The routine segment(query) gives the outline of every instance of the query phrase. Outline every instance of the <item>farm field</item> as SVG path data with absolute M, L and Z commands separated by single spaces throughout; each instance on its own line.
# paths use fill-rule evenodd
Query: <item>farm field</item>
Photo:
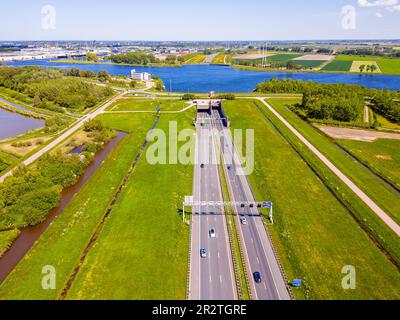
M 179 111 L 189 106 L 189 104 L 182 100 L 176 100 L 178 99 L 172 100 L 146 100 L 131 98 L 133 99 L 122 99 L 118 101 L 106 109 L 109 111 L 156 111 L 159 106 L 161 109 L 161 111 Z
M 269 228 L 289 279 L 302 278 L 304 285 L 302 289 L 293 291 L 298 299 L 383 299 L 400 297 L 397 288 L 400 283 L 400 277 L 396 269 L 380 251 L 337 200 L 332 195 L 305 163 L 262 115 L 255 105 L 263 106 L 258 102 L 249 100 L 225 101 L 224 107 L 232 122 L 232 127 L 236 129 L 255 128 L 255 172 L 249 178 L 256 196 L 261 199 L 269 199 L 273 201 L 276 220 L 275 224 Z M 341 269 L 348 264 L 357 266 L 360 287 L 353 291 L 343 290 L 341 286 Z M 382 267 L 382 272 L 377 273 L 373 270 Z
M 364 73 L 381 73 L 381 71 L 376 61 L 353 61 L 350 71 L 351 72 L 360 72 L 360 68 L 362 65 L 369 66 L 375 66 L 377 69 L 373 72 L 364 70 Z
M 274 55 L 267 57 L 267 61 L 270 62 L 275 62 L 279 63 L 286 64 L 290 61 L 295 58 L 301 57 L 303 55 L 301 54 L 277 54 L 275 55 Z
M 205 60 L 206 56 L 207 55 L 200 54 L 196 54 L 196 55 L 189 59 L 185 61 L 185 64 L 199 64 L 203 62 Z
M 336 140 L 339 144 L 359 160 L 366 165 L 389 181 L 400 189 L 400 140 L 379 139 L 373 142 L 367 142 L 348 140 Z
M 90 252 L 67 298 L 72 299 L 152 299 L 183 300 L 186 296 L 187 264 L 189 233 L 189 227 L 183 223 L 179 213 L 184 196 L 191 193 L 193 169 L 192 165 L 150 165 L 144 156 L 139 162 L 97 241 L 96 245 Z M 157 128 L 168 132 L 168 122 L 178 120 L 178 130 L 191 127 L 193 119 L 193 114 L 189 112 L 176 116 L 161 116 L 160 122 Z
M 378 65 L 382 73 L 391 74 L 400 74 L 400 59 L 396 58 L 375 57 L 365 56 L 354 56 L 338 55 L 336 59 L 333 61 L 375 61 Z
M 309 68 L 311 69 L 316 68 L 322 65 L 325 61 L 317 60 L 292 60 L 292 62 L 298 65 L 300 65 L 304 67 Z
M 323 68 L 322 67 L 322 71 L 350 71 L 350 69 L 352 65 L 352 61 L 344 61 L 338 60 L 334 60 L 328 64 Z
M 372 238 L 384 248 L 399 265 L 400 261 L 400 253 L 398 249 L 398 238 L 396 234 L 349 188 L 314 154 L 269 110 L 265 106 L 262 110 L 292 144 L 312 168 L 322 177 L 326 184 L 336 196 L 347 207 L 358 223 L 362 224 Z M 392 212 L 386 208 L 387 203 L 381 197 L 389 198 L 394 201 L 387 206 L 396 213 L 394 206 L 397 206 L 398 197 L 392 188 L 383 183 L 372 173 L 367 169 L 358 164 L 349 156 L 343 152 L 328 138 L 316 129 L 306 123 L 285 107 L 294 101 L 288 101 L 275 99 L 273 100 L 267 100 L 280 114 L 321 152 L 327 156 L 337 167 L 362 189 L 380 206 L 390 215 Z
M 118 115 L 102 116 L 103 123 L 112 125 L 115 129 L 130 132 L 114 149 L 108 156 L 102 165 L 83 187 L 63 212 L 49 227 L 33 247 L 0 287 L 0 299 L 4 300 L 15 299 L 58 299 L 63 289 L 80 258 L 89 240 L 95 231 L 120 184 L 127 173 L 155 119 L 153 115 L 137 115 L 129 117 Z M 42 267 L 51 264 L 57 269 L 57 290 L 43 290 L 40 285 L 42 277 Z
M 400 131 L 400 125 L 395 123 L 388 120 L 384 117 L 378 114 L 374 114 L 377 116 L 377 121 L 380 123 L 381 127 L 385 129 L 396 130 Z

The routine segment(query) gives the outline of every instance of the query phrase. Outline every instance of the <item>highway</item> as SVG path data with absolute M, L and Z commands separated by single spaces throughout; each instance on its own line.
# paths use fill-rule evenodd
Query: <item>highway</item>
M 190 265 L 189 300 L 237 300 L 237 295 L 234 271 L 231 254 L 224 207 L 207 205 L 194 207 L 191 225 L 191 246 Z M 210 123 L 202 128 L 199 123 L 203 119 L 210 116 L 199 112 L 196 133 L 196 155 L 193 192 L 195 201 L 223 201 L 223 197 L 216 158 L 217 156 L 213 139 L 208 136 L 211 127 Z M 203 248 L 207 250 L 207 258 L 200 258 L 200 250 Z M 211 229 L 215 229 L 216 233 L 216 238 L 211 238 L 209 233 Z M 201 168 L 201 164 L 204 164 L 204 168 Z
M 240 239 L 242 252 L 244 256 L 252 298 L 258 300 L 290 300 L 290 296 L 286 284 L 285 280 L 274 252 L 272 243 L 263 224 L 263 218 L 260 214 L 257 208 L 233 206 L 235 217 L 235 222 Z M 255 202 L 250 186 L 244 172 L 237 153 L 233 145 L 231 134 L 229 129 L 224 128 L 218 110 L 212 110 L 212 126 L 219 131 L 224 138 L 219 141 L 219 147 L 222 152 L 225 159 L 232 159 L 224 164 L 224 170 L 228 185 L 230 200 L 234 202 Z M 262 283 L 256 283 L 253 276 L 254 272 L 261 273 Z M 241 217 L 245 217 L 247 221 L 246 225 L 241 223 Z

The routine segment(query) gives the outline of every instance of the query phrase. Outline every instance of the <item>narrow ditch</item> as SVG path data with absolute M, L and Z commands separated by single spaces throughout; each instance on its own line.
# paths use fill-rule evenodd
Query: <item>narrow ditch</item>
M 59 300 L 65 300 L 68 293 L 81 269 L 86 258 L 88 254 L 96 242 L 108 217 L 109 217 L 123 190 L 132 174 L 136 166 L 148 144 L 150 138 L 160 119 L 159 113 L 152 127 L 134 160 L 128 172 L 121 183 L 108 207 L 100 222 L 95 231 L 84 250 L 82 255 L 79 261 L 75 267 L 64 288 L 60 295 Z
M 369 238 L 387 258 L 400 272 L 400 266 L 390 253 L 386 250 L 369 230 L 358 218 L 348 206 L 339 198 L 331 187 L 326 183 L 324 179 L 305 158 L 298 150 L 294 144 L 290 141 L 270 119 L 259 106 L 258 104 L 255 104 L 257 108 L 262 115 L 271 125 L 274 129 L 289 145 L 304 162 L 310 169 L 313 173 L 323 184 L 327 189 L 334 197 L 338 202 L 349 214 L 357 224 L 366 234 Z

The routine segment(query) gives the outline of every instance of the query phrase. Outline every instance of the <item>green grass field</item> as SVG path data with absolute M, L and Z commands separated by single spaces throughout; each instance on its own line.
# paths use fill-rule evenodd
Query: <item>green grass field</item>
M 189 106 L 189 104 L 182 100 L 145 100 L 132 98 L 132 99 L 126 98 L 128 99 L 122 99 L 114 103 L 114 104 L 107 108 L 108 111 L 155 111 L 159 105 L 162 111 L 179 111 Z
M 95 246 L 89 254 L 67 298 L 72 299 L 154 299 L 183 300 L 186 296 L 187 265 L 189 233 L 189 227 L 183 223 L 179 213 L 185 195 L 191 194 L 193 169 L 192 165 L 149 165 L 144 155 L 140 161 L 122 193 Z M 193 113 L 185 113 L 178 116 L 162 116 L 158 128 L 168 132 L 168 121 L 178 121 L 178 130 L 192 127 Z
M 360 188 L 387 213 L 392 216 L 394 220 L 398 222 L 399 218 L 399 205 L 400 199 L 397 194 L 390 187 L 383 183 L 371 172 L 357 163 L 348 155 L 343 152 L 328 138 L 318 130 L 306 123 L 286 108 L 287 105 L 293 103 L 293 101 L 289 101 L 274 99 L 268 101 L 279 113 L 340 170 Z M 399 240 L 397 236 L 356 194 L 352 191 L 314 154 L 270 111 L 265 107 L 263 111 L 296 147 L 296 148 L 336 195 L 348 208 L 355 218 L 369 233 L 392 257 L 400 265 L 400 261 Z
M 400 131 L 400 125 L 396 123 L 392 122 L 380 115 L 376 114 L 377 120 L 380 124 L 383 129 L 388 129 L 393 130 Z
M 274 201 L 275 225 L 269 226 L 289 280 L 300 277 L 304 282 L 303 288 L 294 292 L 298 299 L 395 299 L 400 297 L 398 289 L 400 282 L 400 276 L 397 270 L 380 251 L 304 162 L 277 132 L 256 107 L 252 100 L 225 101 L 224 106 L 232 122 L 233 128 L 255 129 L 255 171 L 250 180 L 256 195 L 260 199 L 268 199 Z M 355 265 L 357 272 L 357 289 L 348 291 L 341 288 L 342 268 L 346 265 Z
M 302 54 L 278 54 L 274 55 L 267 57 L 267 61 L 270 62 L 276 62 L 280 63 L 285 64 L 293 59 L 297 58 L 302 56 Z
M 34 246 L 0 287 L 0 299 L 57 299 L 62 291 L 73 270 L 78 262 L 89 240 L 96 229 L 115 193 L 130 167 L 155 119 L 153 115 L 137 115 L 133 116 L 117 115 L 103 115 L 102 120 L 107 124 L 112 125 L 116 128 L 131 133 L 122 140 L 108 156 L 102 165 L 74 198 L 64 211 L 49 227 Z M 57 290 L 43 290 L 41 286 L 42 267 L 50 264 L 56 268 L 57 276 Z
M 212 62 L 212 64 L 224 64 L 225 62 L 225 58 L 226 54 L 225 53 L 221 53 L 215 57 Z
M 293 60 L 294 63 L 303 67 L 313 69 L 311 68 L 316 68 L 323 64 L 326 61 L 310 60 Z
M 328 64 L 323 68 L 322 67 L 322 71 L 343 71 L 341 72 L 349 71 L 352 66 L 352 61 L 333 60 L 333 61 Z
M 393 140 L 381 139 L 373 142 L 365 142 L 349 140 L 338 140 L 337 142 L 344 148 L 358 159 L 369 167 L 375 172 L 382 176 L 400 189 L 400 140 Z
M 13 230 L 0 232 L 0 259 L 3 255 L 11 245 L 15 239 L 19 236 L 20 232 L 18 229 Z

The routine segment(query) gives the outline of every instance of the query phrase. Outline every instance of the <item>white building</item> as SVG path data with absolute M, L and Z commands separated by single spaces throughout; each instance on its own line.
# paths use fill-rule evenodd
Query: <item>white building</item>
M 151 74 L 144 72 L 140 73 L 135 71 L 137 70 L 133 69 L 131 71 L 131 78 L 135 80 L 144 81 L 150 81 L 151 79 Z

